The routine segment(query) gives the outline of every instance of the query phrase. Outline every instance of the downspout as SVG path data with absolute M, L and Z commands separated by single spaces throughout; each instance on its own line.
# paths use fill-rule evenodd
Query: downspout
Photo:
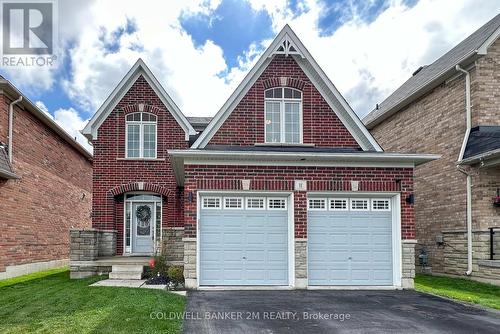
M 13 119 L 14 107 L 15 105 L 23 100 L 23 96 L 19 96 L 19 98 L 11 103 L 9 106 L 9 116 L 8 143 L 8 155 L 10 164 L 12 164 L 13 158 Z
M 472 272 L 472 199 L 472 193 L 471 189 L 472 179 L 471 174 L 458 165 L 457 164 L 457 169 L 462 173 L 466 175 L 466 209 L 467 231 L 467 270 L 464 275 L 470 276 Z M 466 104 L 466 130 L 458 160 L 459 164 L 462 160 L 465 149 L 471 130 L 471 103 L 470 80 L 470 73 L 458 65 L 455 66 L 456 70 L 465 74 Z

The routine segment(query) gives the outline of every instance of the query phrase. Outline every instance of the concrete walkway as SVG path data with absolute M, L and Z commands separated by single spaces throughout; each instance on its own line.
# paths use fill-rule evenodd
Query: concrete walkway
M 105 279 L 107 280 L 102 280 L 92 284 L 89 286 L 96 287 L 116 287 L 139 288 L 151 289 L 162 290 L 166 290 L 173 293 L 184 296 L 186 295 L 186 291 L 167 290 L 166 285 L 149 285 L 145 284 L 146 280 L 129 280 L 109 279 Z

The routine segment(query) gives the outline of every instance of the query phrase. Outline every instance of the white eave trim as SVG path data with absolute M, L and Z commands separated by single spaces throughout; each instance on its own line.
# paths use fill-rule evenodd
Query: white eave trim
M 246 94 L 263 72 L 271 61 L 277 49 L 284 40 L 289 40 L 297 51 L 297 57 L 303 61 L 308 61 L 321 79 L 339 102 L 346 113 L 353 121 L 356 127 L 349 126 L 344 118 L 338 110 L 332 109 L 356 140 L 363 150 L 369 150 L 384 151 L 365 127 L 362 122 L 313 58 L 300 40 L 289 26 L 285 26 L 266 50 L 256 64 L 251 70 L 215 116 L 204 131 L 191 147 L 192 149 L 200 148 L 204 148 L 226 120 L 237 105 Z M 311 80 L 313 84 L 317 88 L 328 103 L 331 108 L 333 104 L 328 95 L 323 92 L 315 81 Z M 302 66 L 299 60 L 298 64 L 310 79 L 313 77 L 307 69 Z
M 82 132 L 89 140 L 96 139 L 98 129 L 133 85 L 138 78 L 142 75 L 175 119 L 185 132 L 185 141 L 189 140 L 189 135 L 195 135 L 196 132 L 179 108 L 171 98 L 142 59 L 138 60 L 122 79 L 86 125 Z
M 189 150 L 168 150 L 168 154 L 175 159 L 206 160 L 212 159 L 223 160 L 229 163 L 232 161 L 254 161 L 269 164 L 269 161 L 292 162 L 302 162 L 305 166 L 314 162 L 345 162 L 350 163 L 357 162 L 374 163 L 378 162 L 385 163 L 406 163 L 410 165 L 417 165 L 438 159 L 442 156 L 438 155 L 430 154 L 410 154 L 396 153 L 374 152 L 346 153 L 301 152 L 275 152 L 257 151 L 247 152 L 234 151 L 198 150 L 191 149 Z
M 473 164 L 479 162 L 481 162 L 486 168 L 486 166 L 494 165 L 493 164 L 486 161 L 495 159 L 500 158 L 500 148 L 498 149 L 493 150 L 480 154 L 464 159 L 461 160 L 456 163 L 459 165 L 464 165 Z M 497 163 L 498 162 L 493 163 L 496 165 Z
M 362 167 L 385 168 L 411 168 L 424 163 L 438 159 L 442 156 L 438 155 L 424 154 L 405 154 L 378 152 L 368 153 L 327 153 L 305 152 L 268 152 L 258 151 L 248 152 L 195 150 L 194 148 L 189 150 L 169 150 L 168 153 L 171 157 L 171 162 L 178 185 L 184 185 L 184 165 L 230 165 L 253 166 L 305 166 L 332 167 Z

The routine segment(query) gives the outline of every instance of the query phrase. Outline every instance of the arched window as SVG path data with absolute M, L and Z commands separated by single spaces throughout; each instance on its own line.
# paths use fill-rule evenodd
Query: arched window
M 128 114 L 126 117 L 126 158 L 156 158 L 157 144 L 157 116 L 149 113 L 142 113 L 141 112 Z
M 286 143 L 295 144 L 302 143 L 302 92 L 296 89 L 280 87 L 269 89 L 265 91 L 265 143 Z

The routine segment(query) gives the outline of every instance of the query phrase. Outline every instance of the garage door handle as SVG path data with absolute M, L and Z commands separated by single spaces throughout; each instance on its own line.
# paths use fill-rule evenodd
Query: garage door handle
M 351 258 L 353 257 L 348 257 L 349 260 L 353 259 Z
M 244 259 L 246 259 L 246 257 L 241 258 Z

